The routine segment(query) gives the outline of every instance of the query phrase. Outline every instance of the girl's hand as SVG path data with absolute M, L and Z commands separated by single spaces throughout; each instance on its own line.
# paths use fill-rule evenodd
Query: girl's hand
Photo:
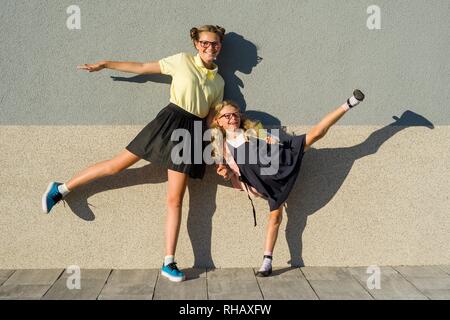
M 99 71 L 105 68 L 105 63 L 101 62 L 100 63 L 90 64 L 85 64 L 77 66 L 77 69 L 80 69 L 85 70 L 89 72 L 94 72 Z
M 275 144 L 279 143 L 279 140 L 276 138 L 270 135 L 269 134 L 266 138 L 266 143 L 271 144 Z
M 223 164 L 219 164 L 217 168 L 217 174 L 219 174 L 221 176 L 227 181 L 231 179 L 232 172 L 231 171 L 227 166 Z

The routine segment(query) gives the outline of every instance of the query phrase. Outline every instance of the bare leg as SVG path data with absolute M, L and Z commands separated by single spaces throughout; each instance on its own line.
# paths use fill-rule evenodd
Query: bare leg
M 312 128 L 310 132 L 308 132 L 306 136 L 305 147 L 305 151 L 314 143 L 324 137 L 331 126 L 335 124 L 346 112 L 344 108 L 347 104 L 344 104 L 338 108 L 334 111 L 330 113 L 321 120 L 317 125 Z
M 165 231 L 165 256 L 175 255 L 182 215 L 182 204 L 188 180 L 189 176 L 186 174 L 171 170 L 168 170 L 167 200 L 167 211 Z
M 281 224 L 282 220 L 283 206 L 281 206 L 281 207 L 271 212 L 269 217 L 269 221 L 267 227 L 265 245 L 265 251 L 268 252 L 273 252 L 277 238 L 280 224 Z
M 71 191 L 80 186 L 97 179 L 101 177 L 117 174 L 127 168 L 136 163 L 140 158 L 132 153 L 125 149 L 120 153 L 112 159 L 100 162 L 96 164 L 85 169 L 77 174 L 71 179 L 66 183 L 67 188 Z
M 269 221 L 267 227 L 266 237 L 265 244 L 265 249 L 263 262 L 261 267 L 256 274 L 257 277 L 265 277 L 269 276 L 272 272 L 272 256 L 275 245 L 278 235 L 279 227 L 282 220 L 283 206 L 280 206 L 279 208 L 271 212 L 269 216 Z

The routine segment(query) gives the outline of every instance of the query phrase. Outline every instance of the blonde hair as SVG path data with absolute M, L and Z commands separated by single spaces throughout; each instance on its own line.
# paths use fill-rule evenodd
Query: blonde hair
M 198 41 L 200 32 L 210 32 L 214 33 L 218 35 L 220 39 L 220 42 L 222 42 L 225 35 L 225 30 L 223 27 L 211 25 L 203 25 L 205 26 L 191 28 L 190 32 L 190 36 L 193 41 Z
M 218 159 L 222 157 L 223 151 L 223 147 L 222 143 L 224 138 L 226 138 L 226 132 L 223 128 L 218 125 L 216 121 L 211 124 L 211 135 L 212 155 L 213 159 Z M 259 137 L 260 129 L 263 129 L 262 122 L 248 119 L 245 115 L 241 114 L 240 124 L 239 128 L 244 130 L 244 134 L 247 139 L 251 136 L 255 137 Z M 220 116 L 220 113 L 224 107 L 229 106 L 233 107 L 240 111 L 240 109 L 237 103 L 231 100 L 224 100 L 216 105 L 214 109 L 215 112 L 214 119 L 215 120 Z
M 261 122 L 248 119 L 244 114 L 241 114 L 240 128 L 245 130 L 254 129 L 258 129 L 262 128 Z M 215 113 L 214 118 L 215 119 L 219 118 L 220 113 L 224 107 L 229 106 L 231 106 L 240 111 L 240 109 L 239 105 L 235 102 L 231 100 L 224 100 L 216 105 L 214 108 Z M 212 126 L 214 128 L 219 128 L 224 132 L 223 130 L 217 123 L 213 123 Z

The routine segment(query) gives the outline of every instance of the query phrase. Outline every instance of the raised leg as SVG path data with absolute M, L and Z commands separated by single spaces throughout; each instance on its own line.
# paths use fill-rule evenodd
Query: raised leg
M 305 147 L 305 151 L 310 148 L 312 144 L 313 144 L 325 136 L 330 127 L 336 123 L 346 112 L 345 108 L 346 104 L 344 104 L 326 116 L 316 125 L 308 132 L 306 136 Z
M 66 183 L 67 188 L 71 191 L 75 189 L 80 186 L 93 181 L 99 178 L 116 174 L 120 172 L 134 164 L 141 159 L 137 156 L 125 149 L 120 153 L 112 159 L 99 162 L 85 169 L 78 173 Z

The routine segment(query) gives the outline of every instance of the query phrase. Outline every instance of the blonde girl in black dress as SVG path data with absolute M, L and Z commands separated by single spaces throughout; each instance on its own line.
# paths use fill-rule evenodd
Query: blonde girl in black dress
M 224 162 L 218 165 L 217 172 L 227 180 L 231 180 L 234 187 L 247 192 L 251 201 L 251 196 L 259 196 L 268 200 L 270 211 L 265 243 L 263 263 L 256 276 L 266 277 L 272 273 L 272 256 L 282 218 L 283 207 L 294 185 L 299 173 L 303 155 L 314 143 L 324 137 L 327 132 L 348 110 L 361 102 L 364 98 L 364 94 L 360 90 L 355 90 L 352 97 L 345 103 L 325 117 L 307 133 L 299 136 L 281 135 L 277 137 L 273 135 L 263 135 L 256 133 L 257 139 L 253 139 L 255 135 L 255 129 L 259 129 L 257 123 L 248 120 L 240 112 L 239 106 L 231 101 L 225 101 L 215 106 L 216 113 L 214 117 L 213 126 L 220 129 L 215 131 L 214 135 L 219 143 L 213 143 L 213 149 L 216 157 L 223 158 Z M 262 174 L 263 170 L 267 168 L 267 162 L 257 161 L 249 161 L 252 155 L 260 154 L 259 150 L 264 144 L 268 149 L 272 145 L 277 146 L 278 166 L 277 171 L 272 174 Z M 217 139 L 217 134 L 222 135 Z M 250 130 L 253 134 L 247 134 Z

